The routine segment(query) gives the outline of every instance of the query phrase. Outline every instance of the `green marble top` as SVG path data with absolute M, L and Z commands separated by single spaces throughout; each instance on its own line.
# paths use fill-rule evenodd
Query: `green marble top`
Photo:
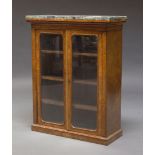
M 71 21 L 76 20 L 74 21 L 78 20 L 97 21 L 110 22 L 125 21 L 127 20 L 127 16 L 108 16 L 92 15 L 28 15 L 24 18 L 27 18 L 25 19 L 29 21 L 38 20 L 43 20 L 56 21 L 56 20 L 64 21 L 73 20 Z

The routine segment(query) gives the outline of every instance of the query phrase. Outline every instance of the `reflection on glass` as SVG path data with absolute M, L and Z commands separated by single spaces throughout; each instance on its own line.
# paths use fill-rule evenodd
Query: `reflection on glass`
M 58 76 L 62 77 L 63 75 L 63 55 L 57 54 L 53 54 L 41 53 L 41 73 L 42 75 L 53 76 Z
M 63 46 L 62 41 L 62 35 L 58 34 L 51 34 L 45 33 L 41 33 L 40 36 L 40 49 L 43 50 L 56 50 L 54 51 L 58 50 L 62 51 L 62 44 Z
M 96 79 L 97 75 L 97 57 L 93 57 L 81 56 L 74 56 L 73 54 L 73 80 L 85 80 L 86 82 L 89 81 L 96 82 L 97 78 Z
M 42 85 L 41 90 L 42 96 L 42 119 L 45 121 L 50 122 L 63 123 L 64 121 L 64 112 L 63 95 L 63 83 L 58 81 L 42 80 Z
M 96 85 L 86 84 L 73 82 L 73 103 L 77 104 L 88 105 L 92 106 L 95 110 L 96 105 L 96 101 L 97 93 Z
M 72 46 L 73 52 L 78 52 L 83 53 L 81 52 L 88 53 L 97 53 L 97 45 L 96 47 L 97 43 L 97 37 L 95 36 L 81 35 L 83 36 L 79 35 L 74 35 L 72 38 Z
M 41 104 L 42 109 L 41 111 L 42 119 L 47 122 L 50 122 L 62 124 L 64 121 L 64 100 L 63 95 L 64 97 L 63 89 L 64 91 L 63 84 L 63 45 L 62 36 L 58 34 L 55 34 L 44 33 L 40 34 L 40 53 L 41 59 L 40 57 L 41 63 L 41 100 L 42 106 Z
M 72 102 L 73 106 L 72 115 L 72 124 L 75 128 L 76 127 L 96 130 L 97 116 L 97 38 L 96 36 L 92 36 L 74 35 L 72 38 L 72 49 L 73 53 L 72 64 L 73 64 L 72 69 L 72 83 L 73 81 L 72 88 L 72 92 L 73 90 L 72 97 Z

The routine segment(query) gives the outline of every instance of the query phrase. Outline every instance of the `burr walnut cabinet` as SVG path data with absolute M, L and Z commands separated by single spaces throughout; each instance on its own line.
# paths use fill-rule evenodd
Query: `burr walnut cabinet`
M 82 16 L 42 15 L 28 15 L 25 20 L 31 23 L 32 31 L 32 59 L 33 81 L 33 121 L 32 130 L 46 133 L 68 137 L 92 142 L 107 145 L 122 135 L 121 124 L 121 88 L 122 44 L 122 25 L 127 20 L 127 16 Z

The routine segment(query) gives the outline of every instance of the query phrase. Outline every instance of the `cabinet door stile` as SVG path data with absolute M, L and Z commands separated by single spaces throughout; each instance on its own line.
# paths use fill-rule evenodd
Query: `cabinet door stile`
M 65 93 L 64 97 L 65 95 L 65 127 L 68 131 L 70 129 L 71 123 L 71 77 L 72 79 L 71 71 L 72 67 L 71 69 L 72 63 L 71 58 L 72 54 L 71 49 L 71 40 L 70 42 L 71 35 L 70 31 L 66 30 L 65 32 L 64 45 L 64 81 Z
M 64 65 L 63 66 L 64 78 L 63 76 L 64 82 L 64 125 L 67 130 L 67 123 L 68 125 L 67 120 L 67 84 L 68 86 L 67 81 L 67 50 L 65 49 L 67 49 L 66 45 L 67 47 L 66 42 L 67 44 L 66 32 L 65 30 L 63 37 L 64 38 L 63 41 L 64 52 L 63 50 L 64 54 L 64 58 L 63 56 L 64 64 L 63 62 Z
M 105 131 L 106 123 L 105 125 L 106 121 L 105 123 L 106 117 L 106 110 L 105 112 L 106 106 L 106 33 L 101 33 L 103 34 L 99 34 L 99 42 L 98 59 L 98 122 L 97 120 L 98 124 L 97 126 L 98 134 L 101 136 L 105 135 Z
M 69 122 L 68 126 L 68 129 L 71 129 L 71 125 L 72 111 L 72 51 L 71 46 L 72 48 L 71 41 L 71 31 L 67 30 L 68 34 L 68 50 L 67 48 L 68 52 L 67 54 L 68 58 L 68 67 L 67 65 L 68 69 L 68 124 Z
M 37 97 L 37 83 L 36 68 L 36 61 L 37 63 L 36 58 L 36 31 L 33 27 L 31 31 L 32 31 L 32 75 L 33 91 L 33 123 L 36 124 L 38 123 L 38 112 Z
M 36 78 L 37 82 L 37 95 L 38 99 L 37 97 L 38 101 L 38 121 L 40 124 L 42 119 L 41 118 L 41 104 L 40 97 L 41 99 L 40 87 L 41 83 L 40 76 L 40 39 L 39 35 L 40 37 L 40 33 L 37 29 L 36 31 L 36 63 L 37 61 L 36 66 L 36 70 L 37 80 Z

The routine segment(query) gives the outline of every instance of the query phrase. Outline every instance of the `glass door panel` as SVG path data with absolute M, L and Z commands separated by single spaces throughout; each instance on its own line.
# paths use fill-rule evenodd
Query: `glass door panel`
M 58 81 L 54 80 L 42 80 L 42 90 L 41 88 L 42 97 L 41 101 L 42 103 L 42 118 L 44 121 L 58 123 L 63 123 L 64 121 L 64 111 L 63 94 L 63 82 Z
M 93 35 L 73 35 L 72 38 L 72 125 L 75 127 L 79 128 L 83 128 L 95 130 L 97 127 L 97 36 Z
M 64 98 L 63 77 L 63 36 L 60 34 L 45 33 L 41 33 L 40 36 L 40 51 L 41 81 L 41 103 L 42 111 L 41 109 L 42 120 L 46 122 L 49 122 L 63 124 L 64 120 Z

